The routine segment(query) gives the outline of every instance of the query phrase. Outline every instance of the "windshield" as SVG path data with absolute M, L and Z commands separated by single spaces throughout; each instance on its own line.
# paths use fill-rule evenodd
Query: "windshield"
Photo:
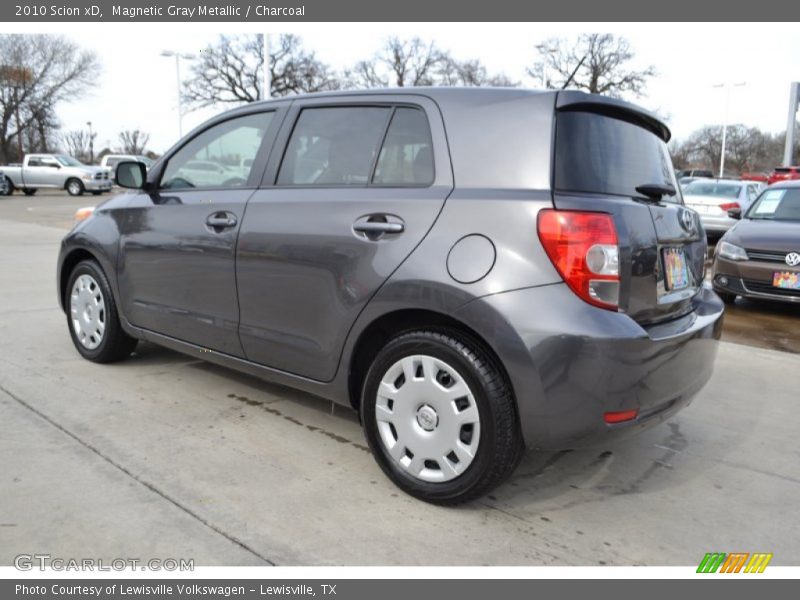
M 782 189 L 765 190 L 753 204 L 746 214 L 746 218 L 757 220 L 800 221 L 800 188 L 786 188 Z
M 55 155 L 56 160 L 63 166 L 85 166 L 81 162 L 74 158 L 70 156 L 64 155 Z
M 675 188 L 675 194 L 662 196 L 662 201 L 682 203 L 680 194 L 666 144 L 653 133 L 637 125 L 611 117 L 588 112 L 567 111 L 557 114 L 556 130 L 555 183 L 557 190 L 595 193 L 634 197 L 643 196 L 635 189 L 643 184 L 669 185 Z
M 684 195 L 712 196 L 726 198 L 738 198 L 742 186 L 733 184 L 698 181 L 694 181 L 683 188 Z

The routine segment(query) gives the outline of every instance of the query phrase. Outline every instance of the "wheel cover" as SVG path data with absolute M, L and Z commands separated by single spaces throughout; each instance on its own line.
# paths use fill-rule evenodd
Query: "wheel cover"
M 68 190 L 71 194 L 75 195 L 79 192 L 81 188 L 81 184 L 79 182 L 71 181 L 68 186 Z
M 376 421 L 380 439 L 392 460 L 409 475 L 426 482 L 442 482 L 451 480 L 463 474 L 473 461 L 476 454 L 480 437 L 480 416 L 474 395 L 461 375 L 444 361 L 427 355 L 412 355 L 397 361 L 385 373 L 379 385 L 376 400 Z
M 74 333 L 81 345 L 87 349 L 94 350 L 102 343 L 106 326 L 106 314 L 104 296 L 98 283 L 91 275 L 82 274 L 74 282 L 70 298 L 70 307 L 71 321 Z

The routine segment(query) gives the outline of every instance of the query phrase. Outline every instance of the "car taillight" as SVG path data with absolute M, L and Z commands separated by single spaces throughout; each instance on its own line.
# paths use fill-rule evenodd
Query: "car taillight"
M 726 212 L 730 210 L 739 209 L 741 208 L 738 202 L 729 202 L 727 203 L 723 203 L 719 205 L 719 208 Z
M 539 212 L 537 223 L 538 235 L 547 254 L 559 273 L 567 284 L 580 298 L 593 305 L 615 311 L 619 303 L 619 251 L 617 234 L 612 216 L 607 213 L 567 211 L 545 209 Z

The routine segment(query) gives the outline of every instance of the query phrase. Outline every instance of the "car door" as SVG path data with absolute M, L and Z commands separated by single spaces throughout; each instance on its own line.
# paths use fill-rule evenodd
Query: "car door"
M 246 358 L 264 365 L 317 380 L 328 381 L 334 377 L 345 338 L 357 316 L 380 286 L 413 250 L 433 224 L 454 184 L 441 117 L 433 101 L 418 95 L 378 95 L 295 101 L 286 118 L 273 154 L 262 187 L 250 198 L 238 245 L 237 268 L 240 308 L 240 337 Z
M 33 156 L 28 159 L 27 167 L 25 165 L 23 179 L 26 186 L 35 188 L 42 187 L 55 187 L 53 180 L 58 177 L 61 166 L 55 159 L 50 157 Z
M 237 333 L 239 314 L 236 289 L 235 248 L 246 204 L 263 175 L 269 151 L 277 131 L 284 104 L 268 110 L 255 107 L 204 127 L 181 144 L 151 176 L 154 190 L 135 194 L 128 205 L 120 234 L 118 277 L 124 315 L 135 326 L 231 355 L 243 356 Z M 201 180 L 194 180 L 191 165 L 198 161 L 238 165 L 243 158 L 255 159 L 246 174 L 219 169 L 215 178 L 206 173 Z

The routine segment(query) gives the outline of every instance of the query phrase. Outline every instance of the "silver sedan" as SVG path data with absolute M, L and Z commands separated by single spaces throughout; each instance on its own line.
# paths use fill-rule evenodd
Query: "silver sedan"
M 700 179 L 690 183 L 682 190 L 685 204 L 699 213 L 703 226 L 708 233 L 722 235 L 738 221 L 728 216 L 728 211 L 737 209 L 744 213 L 757 197 L 764 187 L 764 183 L 748 181 Z

